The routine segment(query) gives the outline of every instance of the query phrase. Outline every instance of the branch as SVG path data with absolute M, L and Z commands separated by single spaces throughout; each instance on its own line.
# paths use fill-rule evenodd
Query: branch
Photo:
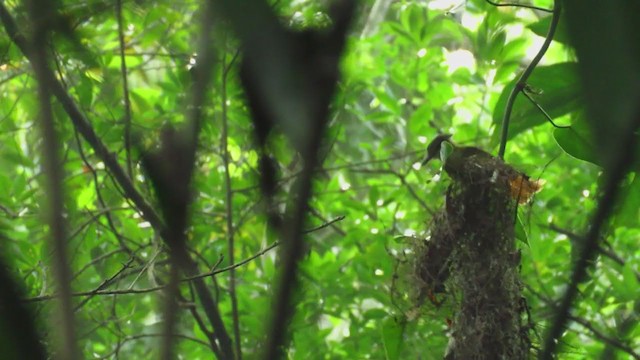
M 102 193 L 100 189 L 98 176 L 96 171 L 87 159 L 85 154 L 83 148 L 82 144 L 78 135 L 78 131 L 74 129 L 74 133 L 78 149 L 78 152 L 84 164 L 88 168 L 92 175 L 94 184 L 94 188 L 96 192 L 97 198 L 102 208 L 105 209 L 107 208 L 106 203 L 102 197 Z M 122 236 L 117 230 L 110 211 L 106 211 L 104 214 L 107 221 L 108 226 L 113 234 L 116 238 L 121 248 L 129 254 L 129 256 L 133 257 L 137 259 L 137 255 L 130 249 L 124 240 Z
M 552 41 L 559 21 L 562 8 L 562 0 L 555 0 L 554 4 L 552 21 L 551 22 L 547 36 L 539 51 L 520 77 L 511 92 L 507 101 L 502 122 L 501 137 L 498 155 L 499 159 L 504 159 L 505 150 L 508 137 L 508 131 L 510 119 L 517 95 L 525 88 L 526 82 L 546 52 Z
M 80 110 L 74 101 L 64 88 L 53 72 L 49 69 L 45 69 L 42 75 L 49 84 L 52 92 L 69 116 L 74 126 L 83 137 L 92 147 L 97 157 L 104 162 L 106 168 L 109 169 L 115 180 L 122 188 L 125 194 L 135 205 L 143 217 L 156 229 L 163 229 L 164 225 L 158 215 L 135 188 L 132 182 L 127 175 L 116 159 L 115 154 L 111 153 L 98 136 L 88 120 Z M 27 41 L 18 30 L 15 21 L 8 11 L 3 2 L 0 2 L 0 19 L 6 31 L 10 38 L 23 53 L 32 64 L 34 60 L 34 55 L 29 50 Z
M 511 7 L 519 7 L 524 8 L 541 11 L 544 12 L 551 13 L 554 11 L 548 9 L 535 6 L 526 4 L 512 3 L 498 3 L 491 0 L 486 0 L 487 2 L 488 3 L 494 6 L 499 7 L 504 7 L 508 6 Z
M 194 275 L 181 279 L 182 282 L 189 282 L 199 280 L 238 268 L 262 256 L 271 250 L 280 245 L 279 241 L 274 243 L 261 250 L 252 256 L 232 265 L 223 268 L 217 269 L 222 259 L 219 259 L 210 272 Z M 72 297 L 79 297 L 99 295 L 120 295 L 139 294 L 153 292 L 163 290 L 167 286 L 157 286 L 152 288 L 134 289 L 104 290 L 97 289 L 84 292 L 79 292 L 71 294 Z M 329 227 L 335 223 L 343 220 L 346 216 L 340 216 L 332 220 L 319 226 L 303 231 L 304 235 L 310 233 Z M 51 300 L 57 298 L 58 294 L 50 294 L 24 299 L 23 302 L 38 302 Z
M 56 335 L 58 357 L 66 359 L 78 359 L 80 354 L 77 346 L 71 298 L 71 280 L 72 276 L 67 253 L 66 240 L 67 225 L 64 218 L 63 167 L 59 166 L 60 162 L 59 153 L 61 147 L 55 126 L 51 102 L 51 82 L 47 75 L 50 71 L 48 64 L 47 42 L 54 29 L 53 21 L 57 17 L 56 8 L 51 4 L 45 4 L 36 0 L 27 2 L 27 7 L 33 31 L 33 37 L 32 42 L 25 42 L 25 48 L 32 56 L 31 63 L 36 76 L 39 107 L 39 122 L 42 141 L 42 165 L 44 173 L 48 175 L 45 181 L 45 192 L 47 196 L 46 217 L 49 228 L 50 244 L 53 253 L 52 266 L 54 275 L 59 291 L 59 302 L 54 313 L 52 326 L 59 327 L 60 331 Z
M 530 96 L 526 90 L 527 89 L 523 89 L 522 93 L 539 111 L 544 115 L 548 122 L 549 122 L 556 128 L 564 129 L 569 128 L 571 128 L 571 126 L 563 126 L 555 124 L 555 123 L 551 117 L 538 103 Z
M 121 69 L 122 85 L 124 101 L 124 138 L 127 168 L 129 177 L 133 177 L 133 170 L 131 158 L 131 105 L 128 84 L 127 67 L 125 57 L 125 45 L 122 16 L 122 0 L 116 0 L 116 13 L 118 28 L 119 49 L 119 53 L 121 60 Z
M 128 176 L 117 160 L 115 154 L 111 153 L 98 136 L 88 120 L 80 110 L 77 105 L 58 80 L 53 72 L 46 68 L 43 76 L 50 86 L 53 93 L 69 116 L 74 126 L 83 137 L 92 147 L 97 157 L 101 159 L 117 183 L 122 189 L 126 197 L 134 203 L 141 215 L 162 237 L 166 242 L 168 237 L 166 226 L 160 217 L 137 190 Z M 201 279 L 197 279 L 194 283 L 196 290 L 208 319 L 212 324 L 218 337 L 221 341 L 221 347 L 224 353 L 229 353 L 223 349 L 231 349 L 230 341 L 227 334 L 221 317 L 216 304 L 207 286 Z M 30 62 L 34 62 L 34 56 L 29 50 L 26 40 L 18 30 L 14 20 L 2 2 L 0 2 L 0 19 L 6 31 L 10 38 L 26 56 Z M 187 275 L 195 275 L 199 273 L 197 264 L 189 258 L 185 264 L 185 271 Z M 190 135 L 195 136 L 198 122 L 191 122 Z M 195 107 L 190 118 L 197 119 L 199 115 L 200 109 Z M 196 96 L 205 97 L 204 92 L 193 91 Z
M 625 352 L 629 354 L 636 359 L 640 359 L 637 353 L 633 350 L 633 348 L 614 338 L 603 333 L 595 327 L 592 323 L 585 319 L 573 315 L 569 315 L 570 319 L 575 322 L 581 325 L 585 328 L 591 331 L 595 337 L 609 345 L 620 350 Z M 530 286 L 526 286 L 529 291 L 538 298 L 548 307 L 553 307 L 554 305 L 553 301 L 549 298 L 532 289 Z
M 614 251 L 603 246 L 599 246 L 598 251 L 603 255 L 607 257 L 617 264 L 624 268 L 626 262 L 623 258 Z M 583 241 L 583 238 L 577 234 L 571 231 L 562 228 L 551 222 L 548 227 L 548 228 L 556 232 L 564 235 L 570 238 L 575 241 Z M 640 272 L 633 270 L 634 274 L 640 283 Z M 600 241 L 605 242 L 602 238 Z
M 592 332 L 595 337 L 611 346 L 612 346 L 628 354 L 635 359 L 638 360 L 640 359 L 640 355 L 634 351 L 634 349 L 630 346 L 617 339 L 616 339 L 605 334 L 598 329 L 591 323 L 585 319 L 576 316 L 570 315 L 569 319 L 581 325 L 585 328 Z

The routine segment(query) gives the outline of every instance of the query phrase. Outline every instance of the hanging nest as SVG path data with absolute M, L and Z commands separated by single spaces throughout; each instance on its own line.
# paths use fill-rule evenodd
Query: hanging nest
M 522 286 L 519 276 L 520 252 L 515 246 L 514 223 L 517 203 L 525 202 L 541 185 L 502 161 L 477 148 L 455 148 L 446 160 L 444 169 L 453 180 L 447 189 L 445 207 L 433 218 L 430 228 L 430 237 L 417 246 L 417 255 L 414 265 L 414 274 L 418 281 L 418 304 L 428 299 L 438 307 L 443 300 L 454 301 L 455 314 L 451 326 L 450 343 L 445 359 L 524 359 L 528 356 L 530 345 L 523 314 L 525 310 L 521 294 Z

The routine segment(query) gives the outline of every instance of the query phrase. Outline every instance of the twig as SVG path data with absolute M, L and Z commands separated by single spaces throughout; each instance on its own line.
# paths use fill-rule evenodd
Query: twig
M 131 200 L 145 219 L 156 229 L 163 231 L 164 225 L 159 216 L 143 197 L 135 188 L 133 184 L 120 165 L 115 157 L 104 144 L 97 135 L 91 124 L 80 110 L 77 105 L 58 80 L 53 72 L 47 68 L 44 75 L 49 83 L 52 93 L 58 100 L 69 116 L 75 127 L 85 140 L 90 144 L 98 158 L 103 161 L 105 167 L 109 169 L 115 181 L 122 189 L 127 198 Z M 14 20 L 11 16 L 4 4 L 0 1 L 0 19 L 6 31 L 10 38 L 26 56 L 30 62 L 36 61 L 31 53 L 28 49 L 27 41 L 19 31 Z
M 571 126 L 563 126 L 555 124 L 555 123 L 549 114 L 530 96 L 526 90 L 527 89 L 523 89 L 522 93 L 539 111 L 544 115 L 548 122 L 549 122 L 556 128 L 564 129 L 569 128 L 571 128 Z
M 510 118 L 517 95 L 525 88 L 526 82 L 546 52 L 552 41 L 559 21 L 562 8 L 562 0 L 555 0 L 554 4 L 552 20 L 546 38 L 539 51 L 517 81 L 508 98 L 502 122 L 501 137 L 498 155 L 499 159 L 504 159 L 505 150 L 508 137 L 508 133 Z
M 122 268 L 109 278 L 105 280 L 94 290 L 94 294 L 110 285 L 113 281 L 119 277 L 125 270 L 129 268 L 131 264 L 135 259 L 132 256 L 126 264 L 123 264 Z M 84 306 L 93 296 L 89 295 L 89 297 L 85 298 L 80 303 L 75 306 L 74 313 Z
M 499 7 L 518 7 L 531 9 L 549 13 L 553 12 L 554 11 L 549 9 L 538 7 L 533 5 L 514 3 L 498 3 L 491 0 L 486 0 L 487 2 L 488 3 L 494 6 Z
M 626 261 L 614 251 L 610 249 L 608 249 L 601 245 L 599 245 L 598 251 L 605 256 L 620 266 L 624 268 Z M 548 225 L 548 228 L 558 233 L 565 235 L 573 240 L 582 242 L 583 238 L 577 234 L 568 230 L 562 228 L 555 224 L 552 223 Z M 640 283 L 640 272 L 634 270 L 633 272 Z M 599 240 L 602 242 L 607 242 L 603 238 Z
M 160 333 L 147 333 L 145 334 L 141 334 L 129 336 L 122 340 L 121 345 L 126 342 L 148 337 L 160 337 L 164 335 Z M 171 334 L 171 337 L 185 339 L 202 345 L 210 348 L 209 344 L 199 339 L 193 337 L 178 333 L 173 333 L 175 334 Z M 117 349 L 106 355 L 101 357 L 101 359 L 112 359 L 112 356 L 116 353 Z
M 238 268 L 262 256 L 271 250 L 280 245 L 279 241 L 273 243 L 250 257 L 243 260 L 235 264 L 219 269 L 217 268 L 222 259 L 221 257 L 209 272 L 191 276 L 181 279 L 182 282 L 189 282 L 209 277 Z M 137 289 L 101 290 L 94 290 L 83 292 L 79 292 L 71 294 L 72 297 L 79 297 L 95 295 L 121 295 L 146 293 L 158 291 L 163 289 L 167 286 L 163 285 L 149 288 Z M 325 228 L 345 219 L 345 216 L 340 216 L 332 220 L 319 226 L 304 231 L 303 233 L 306 234 L 314 232 Z M 56 294 L 52 294 L 50 295 L 45 295 L 24 299 L 23 302 L 37 302 L 46 301 L 54 299 L 59 296 Z
M 94 187 L 98 201 L 103 209 L 107 209 L 106 203 L 102 196 L 97 173 L 95 169 L 88 160 L 84 152 L 83 147 L 76 129 L 73 130 L 78 148 L 78 153 L 86 167 L 88 168 L 92 175 L 93 179 Z M 117 230 L 110 211 L 103 212 L 110 230 L 116 238 L 121 248 L 131 257 L 138 258 L 135 254 L 128 246 L 121 235 Z
M 611 346 L 627 353 L 636 359 L 640 359 L 640 357 L 633 349 L 633 348 L 614 338 L 603 333 L 595 327 L 592 323 L 585 319 L 573 315 L 569 315 L 569 318 L 573 321 L 581 325 L 585 328 L 591 331 L 595 337 L 601 340 Z M 527 286 L 528 291 L 540 299 L 548 307 L 553 307 L 554 305 L 553 301 L 549 298 L 532 289 L 530 286 Z
M 569 319 L 581 325 L 585 328 L 589 330 L 595 337 L 611 346 L 612 346 L 628 354 L 636 360 L 640 359 L 640 355 L 634 351 L 634 349 L 630 346 L 617 339 L 616 339 L 605 334 L 598 329 L 590 322 L 585 319 L 575 316 L 569 314 Z
M 408 190 L 412 197 L 417 200 L 420 204 L 430 215 L 435 216 L 435 211 L 428 206 L 424 201 L 415 191 L 412 186 L 408 183 L 407 182 L 404 175 L 399 173 L 394 172 L 394 174 L 398 177 L 401 182 Z

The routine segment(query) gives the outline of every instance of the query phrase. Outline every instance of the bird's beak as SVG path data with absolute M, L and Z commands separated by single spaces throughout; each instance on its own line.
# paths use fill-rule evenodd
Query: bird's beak
M 421 166 L 425 166 L 434 156 L 432 155 L 427 155 L 423 160 L 422 159 Z

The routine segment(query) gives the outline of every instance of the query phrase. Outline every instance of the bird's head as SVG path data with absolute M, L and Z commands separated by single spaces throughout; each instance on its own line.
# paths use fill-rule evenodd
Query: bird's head
M 433 139 L 427 148 L 427 154 L 422 163 L 422 167 L 426 164 L 432 159 L 439 156 L 442 143 L 446 141 L 450 143 L 449 139 L 451 138 L 452 134 L 440 134 Z

